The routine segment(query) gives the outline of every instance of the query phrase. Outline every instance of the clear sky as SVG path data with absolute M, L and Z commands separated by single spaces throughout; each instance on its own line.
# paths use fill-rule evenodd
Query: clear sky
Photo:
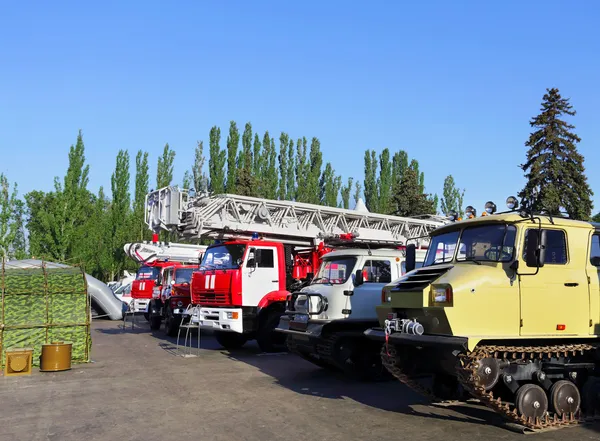
M 68 147 L 75 141 L 78 129 L 83 131 L 92 189 L 110 189 L 110 178 L 118 149 L 147 150 L 151 156 L 152 186 L 158 156 L 167 141 L 176 151 L 175 180 L 180 184 L 184 170 L 191 166 L 196 140 L 204 140 L 207 149 L 209 128 L 219 124 L 225 139 L 230 119 L 242 126 L 249 120 L 260 133 L 267 129 L 277 138 L 282 130 L 293 136 L 319 137 L 326 161 L 332 162 L 338 174 L 363 179 L 363 150 L 404 149 L 421 163 L 427 191 L 441 193 L 444 176 L 452 172 L 459 186 L 466 188 L 465 204 L 475 204 L 479 212 L 488 198 L 503 206 L 507 195 L 517 193 L 525 181 L 518 165 L 524 161 L 530 118 L 538 113 L 545 88 L 558 87 L 579 113 L 571 120 L 582 140 L 578 149 L 585 156 L 588 180 L 600 201 L 599 101 L 600 55 L 600 3 L 593 1 L 421 1 L 320 2 L 206 1 L 106 1 L 98 2 L 34 1 L 4 2 L 0 5 L 0 171 L 19 184 L 21 194 L 34 189 L 51 190 L 53 177 L 65 175 Z

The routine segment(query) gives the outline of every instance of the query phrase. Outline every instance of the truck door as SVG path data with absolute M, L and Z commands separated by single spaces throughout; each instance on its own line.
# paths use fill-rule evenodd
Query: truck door
M 596 325 L 590 327 L 590 334 L 600 334 L 600 251 L 600 231 L 596 231 L 592 236 L 591 240 L 590 257 L 590 262 L 592 266 L 588 271 L 590 298 L 590 317 L 591 323 Z
M 170 269 L 165 270 L 161 294 L 161 299 L 162 297 L 163 302 L 171 296 L 171 290 L 172 288 L 171 281 L 173 278 L 173 274 L 175 270 L 175 269 L 170 268 Z
M 278 251 L 276 247 L 253 247 L 249 249 L 244 266 L 242 288 L 242 301 L 243 305 L 252 306 L 256 306 L 263 296 L 270 292 L 279 290 L 279 282 Z
M 576 335 L 589 334 L 589 294 L 587 276 L 585 268 L 580 259 L 572 254 L 576 251 L 574 246 L 569 247 L 567 234 L 564 230 L 556 229 L 545 229 L 547 239 L 545 263 L 536 275 L 520 275 L 520 282 L 521 324 L 520 335 Z M 525 249 L 523 249 L 522 260 L 519 270 L 520 274 L 535 273 L 535 268 L 526 267 L 524 260 Z M 526 246 L 527 232 L 537 228 L 532 228 L 525 231 L 522 243 Z
M 348 318 L 355 319 L 377 319 L 376 308 L 381 302 L 381 293 L 384 286 L 392 281 L 390 258 L 372 258 L 366 261 L 362 269 L 363 273 L 364 283 L 359 286 L 354 288 L 354 295 L 350 297 L 351 307 L 351 314 Z

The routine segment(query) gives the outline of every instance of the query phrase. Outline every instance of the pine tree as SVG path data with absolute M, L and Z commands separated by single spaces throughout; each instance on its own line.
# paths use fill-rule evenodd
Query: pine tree
M 295 158 L 294 143 L 292 139 L 289 139 L 288 150 L 287 170 L 286 177 L 287 175 L 286 194 L 286 199 L 291 201 L 296 200 L 296 185 L 295 168 L 296 170 Z
M 285 132 L 281 132 L 280 139 L 279 137 L 280 145 L 279 154 L 278 156 L 280 173 L 279 186 L 279 200 L 286 200 L 288 197 L 288 193 L 287 188 L 288 180 L 287 176 L 288 170 L 288 156 L 289 136 Z
M 435 214 L 435 209 L 433 205 L 433 199 L 421 191 L 421 175 L 418 170 L 418 164 L 414 159 L 405 171 L 402 177 L 400 184 L 401 191 L 394 194 L 394 200 L 395 204 L 398 208 L 396 214 L 399 216 L 413 216 L 427 214 Z
M 376 152 L 374 151 L 366 150 L 364 158 L 364 191 L 365 205 L 369 211 L 379 213 L 379 202 L 377 192 L 377 163 Z
M 239 132 L 235 121 L 230 121 L 229 134 L 227 140 L 227 176 L 226 189 L 227 193 L 233 194 L 237 194 L 236 182 L 237 184 L 237 153 L 239 145 Z
M 208 188 L 207 178 L 203 170 L 205 162 L 205 159 L 203 151 L 203 141 L 198 141 L 195 151 L 195 156 L 193 165 L 192 170 L 191 182 L 196 192 L 201 193 L 206 192 Z M 189 188 L 188 186 L 183 188 Z
M 340 191 L 341 193 L 342 204 L 342 208 L 349 209 L 350 199 L 350 194 L 352 190 L 353 182 L 353 178 L 349 176 L 348 181 L 346 186 L 342 186 Z
M 460 217 L 464 217 L 463 204 L 464 194 L 465 190 L 456 187 L 454 179 L 452 175 L 448 175 L 444 180 L 443 195 L 441 202 L 441 210 L 443 215 L 447 214 L 451 211 L 456 211 Z
M 126 264 L 125 260 L 126 258 L 123 247 L 130 235 L 128 222 L 130 218 L 130 195 L 129 191 L 130 179 L 129 165 L 130 164 L 128 151 L 120 150 L 117 156 L 115 170 L 111 177 L 112 202 L 110 206 L 110 235 L 112 246 L 112 252 L 113 260 L 110 270 L 109 279 L 114 280 L 116 276 L 120 275 Z
M 144 221 L 145 199 L 149 189 L 149 174 L 148 153 L 141 150 L 139 150 L 136 155 L 135 193 L 133 205 L 132 224 L 132 240 L 139 241 L 146 240 L 149 236 L 149 230 Z
M 209 163 L 210 191 L 216 194 L 223 194 L 225 191 L 225 175 L 226 151 L 220 149 L 220 141 L 221 135 L 219 127 L 213 126 L 210 131 L 209 150 L 210 148 Z
M 557 214 L 564 210 L 573 218 L 583 220 L 590 219 L 592 206 L 591 198 L 593 194 L 588 184 L 584 166 L 584 158 L 577 150 L 576 144 L 582 140 L 572 130 L 574 126 L 561 119 L 562 115 L 574 116 L 576 113 L 567 99 L 561 97 L 558 89 L 553 88 L 544 93 L 541 113 L 530 121 L 530 125 L 536 129 L 525 144 L 529 148 L 525 163 L 520 166 L 528 182 L 519 194 L 520 198 L 531 202 L 534 210 Z
M 379 176 L 377 182 L 377 190 L 378 208 L 380 213 L 387 214 L 391 213 L 393 211 L 391 202 L 392 182 L 392 165 L 390 161 L 390 154 L 389 149 L 385 148 L 379 156 L 379 166 L 380 164 Z
M 164 148 L 162 156 L 158 158 L 156 181 L 157 183 L 157 189 L 158 189 L 172 185 L 174 168 L 175 151 L 171 150 L 168 143 L 167 143 Z

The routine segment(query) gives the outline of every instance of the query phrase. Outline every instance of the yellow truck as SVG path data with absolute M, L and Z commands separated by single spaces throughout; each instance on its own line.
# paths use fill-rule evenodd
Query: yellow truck
M 511 211 L 495 214 L 495 204 L 487 203 L 485 216 L 453 222 L 431 232 L 430 245 L 423 266 L 414 270 L 412 246 L 407 248 L 407 273 L 398 281 L 385 287 L 377 311 L 380 328 L 367 329 L 366 336 L 383 343 L 381 356 L 384 366 L 399 380 L 416 390 L 437 399 L 455 399 L 470 395 L 511 421 L 531 429 L 573 424 L 600 412 L 600 225 L 546 214 L 536 214 L 510 196 L 506 201 Z

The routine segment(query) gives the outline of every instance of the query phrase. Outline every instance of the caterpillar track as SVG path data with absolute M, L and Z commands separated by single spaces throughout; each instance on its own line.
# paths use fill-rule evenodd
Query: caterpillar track
M 600 345 L 582 344 L 567 344 L 550 346 L 513 346 L 491 345 L 477 347 L 474 351 L 458 354 L 456 373 L 457 379 L 463 389 L 480 402 L 505 418 L 508 422 L 516 424 L 532 431 L 539 431 L 576 425 L 576 424 L 600 421 L 600 416 L 596 411 L 599 407 L 598 389 L 594 389 L 596 399 L 593 408 L 585 409 L 586 414 L 580 409 L 575 412 L 564 412 L 560 415 L 553 411 L 552 406 L 548 406 L 548 411 L 541 417 L 526 417 L 520 414 L 514 402 L 505 401 L 494 393 L 494 387 L 488 390 L 483 386 L 479 370 L 484 360 L 492 358 L 500 362 L 525 362 L 534 360 L 547 361 L 552 357 L 577 357 L 597 351 Z M 384 345 L 381 352 L 383 364 L 398 380 L 417 392 L 435 401 L 443 401 L 442 397 L 436 396 L 432 389 L 423 385 L 418 379 L 403 370 L 403 357 L 395 345 Z M 598 381 L 598 377 L 589 376 L 588 381 Z

